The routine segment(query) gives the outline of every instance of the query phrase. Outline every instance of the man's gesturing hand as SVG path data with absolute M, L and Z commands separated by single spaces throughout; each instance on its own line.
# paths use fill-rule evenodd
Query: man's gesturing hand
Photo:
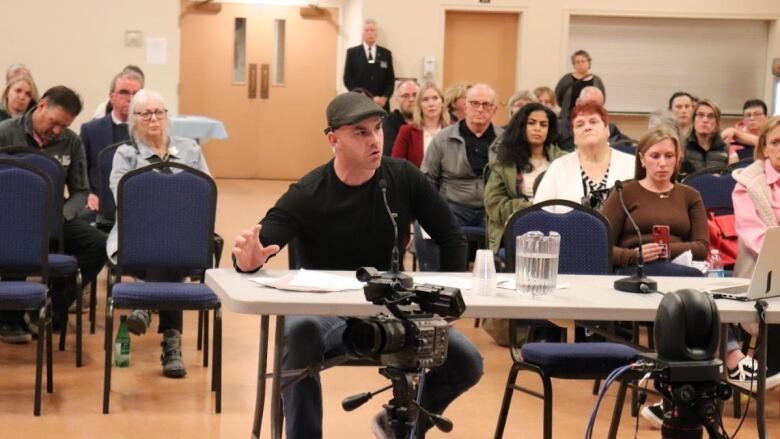
M 236 236 L 232 252 L 235 258 L 236 264 L 241 271 L 252 271 L 262 267 L 269 257 L 280 251 L 279 245 L 273 245 L 266 247 L 262 246 L 259 240 L 259 234 L 261 227 L 259 224 L 250 229 L 246 229 Z

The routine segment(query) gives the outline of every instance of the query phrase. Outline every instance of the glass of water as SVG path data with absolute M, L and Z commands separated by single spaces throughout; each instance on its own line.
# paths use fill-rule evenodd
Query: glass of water
M 557 280 L 560 245 L 560 235 L 556 232 L 551 232 L 546 236 L 538 231 L 530 231 L 516 238 L 516 257 L 515 261 L 516 289 L 519 293 L 535 297 L 548 294 L 555 291 Z

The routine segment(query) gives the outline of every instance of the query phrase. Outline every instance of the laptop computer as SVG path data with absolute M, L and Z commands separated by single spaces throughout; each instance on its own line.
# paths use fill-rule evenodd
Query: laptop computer
M 757 259 L 753 274 L 748 285 L 741 285 L 716 288 L 710 288 L 709 292 L 714 294 L 739 296 L 734 298 L 745 300 L 754 300 L 772 297 L 780 295 L 780 279 L 776 278 L 780 273 L 780 226 L 768 228 L 765 237 L 763 244 Z

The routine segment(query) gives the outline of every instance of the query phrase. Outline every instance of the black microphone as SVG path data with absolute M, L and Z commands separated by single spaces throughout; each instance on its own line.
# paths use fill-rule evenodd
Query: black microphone
M 618 194 L 621 206 L 634 228 L 638 238 L 639 244 L 639 255 L 637 265 L 637 271 L 635 275 L 628 277 L 616 280 L 614 284 L 614 288 L 620 291 L 636 293 L 649 293 L 657 290 L 657 282 L 654 281 L 644 276 L 644 271 L 643 245 L 641 232 L 627 208 L 624 202 L 623 195 L 623 186 L 621 180 L 616 180 L 614 186 Z
M 387 181 L 383 178 L 378 181 L 382 192 L 384 204 L 389 216 L 394 229 L 394 237 L 391 261 L 391 273 L 396 274 L 400 272 L 400 255 L 398 245 L 398 230 L 397 223 L 387 200 Z

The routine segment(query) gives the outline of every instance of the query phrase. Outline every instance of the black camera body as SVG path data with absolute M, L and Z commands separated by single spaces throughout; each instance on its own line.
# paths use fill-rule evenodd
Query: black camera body
M 436 367 L 444 363 L 447 353 L 449 325 L 444 317 L 457 318 L 465 311 L 466 307 L 459 289 L 426 284 L 415 286 L 411 277 L 402 274 L 390 273 L 379 273 L 376 269 L 369 267 L 361 267 L 356 274 L 358 279 L 365 282 L 364 293 L 366 299 L 372 303 L 385 306 L 393 316 L 383 314 L 365 319 L 349 318 L 342 338 L 349 356 L 362 359 L 369 358 L 379 359 L 381 365 L 407 371 Z
M 382 365 L 404 370 L 412 370 L 437 367 L 444 363 L 447 353 L 449 324 L 443 319 L 424 315 L 409 316 L 405 321 L 382 315 L 364 319 L 349 318 L 344 334 L 347 350 L 351 355 L 360 358 L 378 358 Z

